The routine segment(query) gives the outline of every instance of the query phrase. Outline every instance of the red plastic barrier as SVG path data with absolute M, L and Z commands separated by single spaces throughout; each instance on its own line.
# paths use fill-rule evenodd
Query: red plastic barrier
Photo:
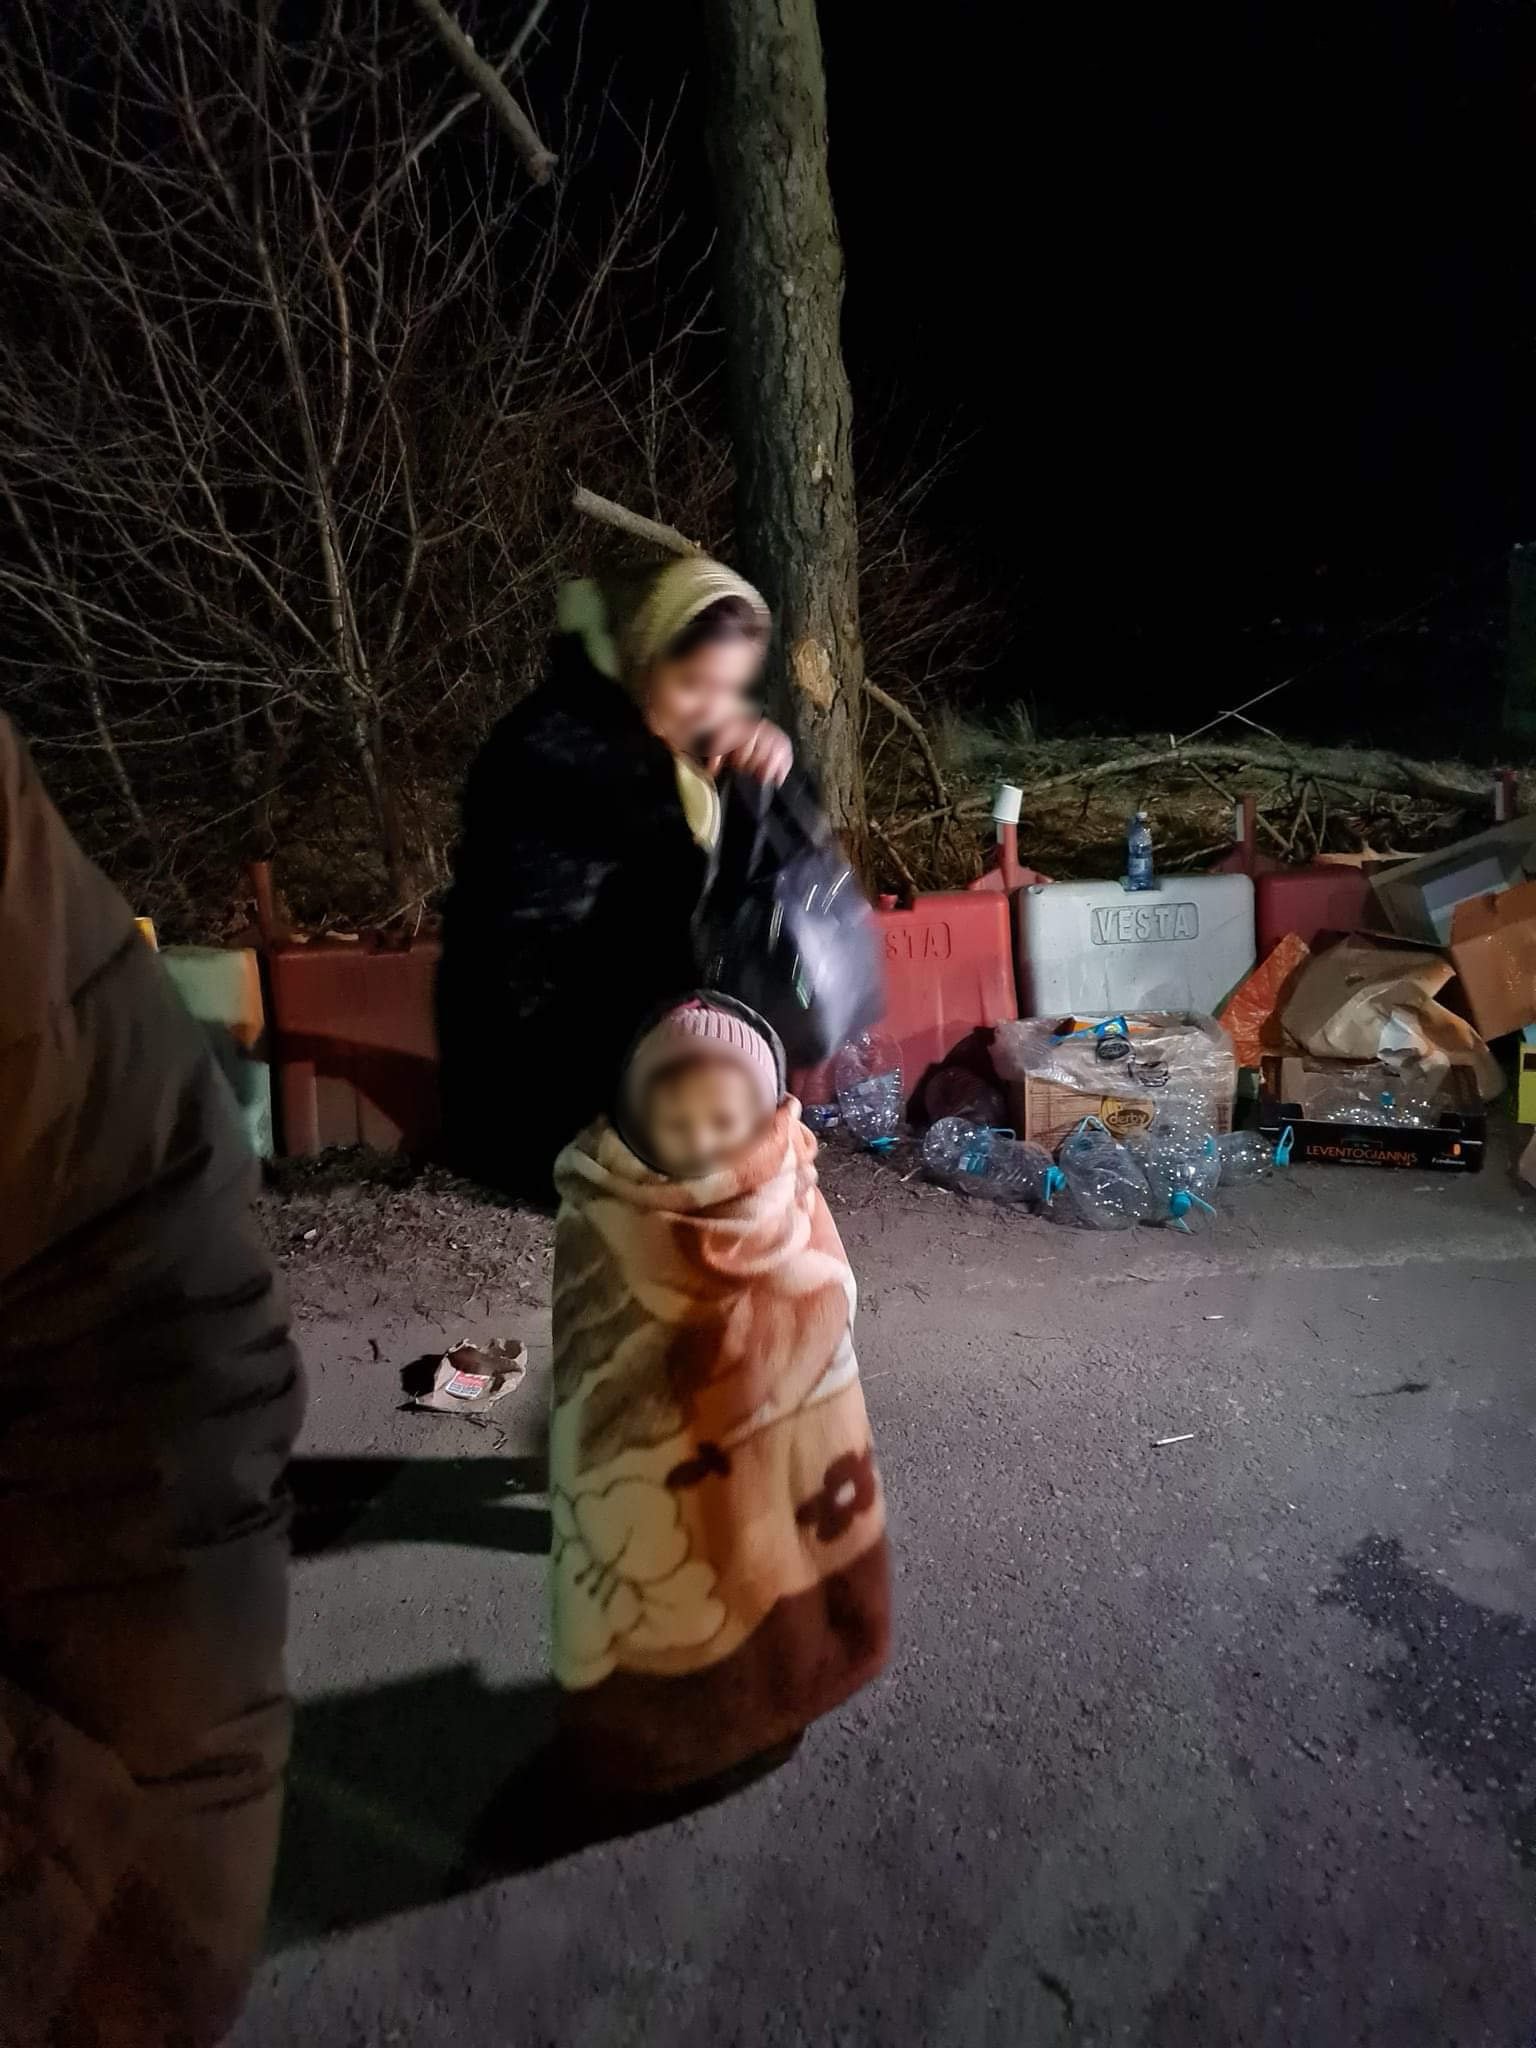
M 280 1150 L 292 1155 L 312 1154 L 331 1145 L 366 1144 L 380 1149 L 419 1148 L 434 1138 L 440 1123 L 432 991 L 441 947 L 433 940 L 391 950 L 320 942 L 272 947 L 266 955 Z M 883 942 L 888 1008 L 885 1026 L 901 1045 L 907 1093 L 912 1095 L 929 1069 L 950 1056 L 972 1033 L 1018 1015 L 1012 957 L 1009 896 L 991 892 L 944 892 L 919 896 L 910 909 L 877 911 Z
M 280 1149 L 290 1155 L 310 1155 L 330 1145 L 366 1144 L 379 1149 L 418 1148 L 437 1134 L 439 1118 L 433 988 L 440 948 L 434 940 L 391 951 L 317 941 L 306 945 L 279 945 L 266 954 Z
M 1310 866 L 1275 868 L 1254 876 L 1256 944 L 1258 958 L 1262 961 L 1283 936 L 1293 932 L 1312 947 L 1323 932 L 1344 934 L 1376 924 L 1374 893 L 1368 878 L 1355 866 L 1325 863 Z
M 906 1091 L 912 1094 L 930 1067 L 946 1059 L 972 1032 L 1018 1016 L 1011 933 L 1011 900 L 1006 894 L 989 892 L 938 892 L 918 896 L 910 909 L 877 912 L 883 936 L 888 1006 L 885 1027 L 901 1043 Z
M 1281 938 L 1293 932 L 1311 946 L 1325 933 L 1345 933 L 1377 925 L 1374 892 L 1360 867 L 1325 861 L 1303 866 L 1285 866 L 1257 848 L 1257 798 L 1246 794 L 1238 800 L 1237 836 L 1231 849 L 1212 864 L 1212 872 L 1245 872 L 1254 880 L 1256 953 L 1261 963 Z
M 951 1057 L 974 1033 L 1018 1016 L 1011 934 L 1011 897 L 993 891 L 957 891 L 918 895 L 909 909 L 883 907 L 875 913 L 883 941 L 887 1005 L 884 1027 L 901 1047 L 905 1093 L 910 1101 L 931 1068 Z M 830 1064 L 790 1077 L 795 1091 L 810 1105 L 831 1099 Z

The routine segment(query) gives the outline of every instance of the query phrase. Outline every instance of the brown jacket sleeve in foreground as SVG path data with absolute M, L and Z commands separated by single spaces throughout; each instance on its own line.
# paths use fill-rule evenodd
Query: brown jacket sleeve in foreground
M 6 2048 L 203 2048 L 229 2026 L 258 1952 L 275 1851 L 289 1728 L 283 1669 L 287 1548 L 280 1484 L 303 1399 L 281 1292 L 249 1208 L 257 1173 L 212 1055 L 115 891 L 81 854 L 45 795 L 14 732 L 0 717 L 0 2043 Z

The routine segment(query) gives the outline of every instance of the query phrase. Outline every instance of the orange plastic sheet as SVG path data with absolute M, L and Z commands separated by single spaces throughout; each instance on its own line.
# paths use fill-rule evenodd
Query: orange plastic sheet
M 1294 976 L 1311 957 L 1309 945 L 1298 934 L 1290 933 L 1283 936 L 1237 988 L 1222 1011 L 1219 1020 L 1232 1039 L 1239 1068 L 1258 1068 L 1263 1053 L 1280 1049 L 1278 1014 L 1289 994 Z

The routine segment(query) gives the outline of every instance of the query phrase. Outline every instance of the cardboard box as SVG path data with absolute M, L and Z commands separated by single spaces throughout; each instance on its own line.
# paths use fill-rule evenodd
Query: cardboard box
M 1441 1053 L 1474 1069 L 1481 1094 L 1490 1098 L 1503 1090 L 1503 1073 L 1472 1025 L 1434 999 L 1452 979 L 1454 969 L 1446 955 L 1397 941 L 1355 936 L 1311 958 L 1298 976 L 1280 1020 L 1289 1042 L 1320 1059 L 1368 1061 L 1392 1052 Z
M 1372 877 L 1372 885 L 1391 931 L 1436 947 L 1451 945 L 1457 906 L 1503 892 L 1536 877 L 1536 815 L 1508 821 L 1434 852 L 1386 868 Z
M 1451 918 L 1449 957 L 1455 969 L 1466 1011 L 1485 1042 L 1519 1030 L 1536 1021 L 1536 882 L 1522 881 L 1502 891 L 1470 898 L 1456 905 Z
M 1452 1066 L 1447 1074 L 1441 1121 L 1434 1129 L 1332 1122 L 1307 1116 L 1307 1082 L 1363 1063 L 1270 1055 L 1265 1058 L 1261 1074 L 1260 1131 L 1273 1143 L 1290 1130 L 1292 1163 L 1309 1162 L 1467 1174 L 1481 1171 L 1486 1145 L 1486 1118 L 1473 1074 L 1464 1066 Z M 1389 1068 L 1381 1067 L 1384 1087 L 1393 1084 Z
M 1137 1135 L 1155 1126 L 1157 1105 L 1152 1099 L 1078 1090 L 1031 1076 L 1005 1084 L 1014 1125 L 1019 1134 L 1040 1144 L 1053 1153 L 1085 1117 L 1098 1117 L 1117 1139 Z M 1227 1094 L 1211 1099 L 1211 1114 L 1218 1133 L 1232 1128 L 1232 1098 Z
M 1052 1150 L 1087 1116 L 1098 1117 L 1116 1137 L 1131 1136 L 1155 1127 L 1159 1104 L 1171 1096 L 1198 1095 L 1207 1103 L 1214 1128 L 1229 1131 L 1238 1078 L 1231 1038 L 1211 1019 L 1183 1013 L 1132 1013 L 1126 1019 L 1027 1019 L 999 1025 L 992 1050 L 995 1068 L 1006 1089 L 1015 1130 Z M 1100 1035 L 1109 1036 L 1109 1045 L 1099 1046 Z

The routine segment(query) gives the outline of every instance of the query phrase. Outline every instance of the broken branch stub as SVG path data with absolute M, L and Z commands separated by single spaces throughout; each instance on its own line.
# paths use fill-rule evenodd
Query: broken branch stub
M 623 533 L 629 537 L 672 553 L 685 556 L 702 554 L 703 550 L 699 544 L 690 540 L 674 527 L 639 514 L 625 506 L 578 485 L 573 492 L 571 502 L 573 509 L 583 515 Z
M 511 94 L 498 68 L 481 56 L 470 36 L 440 0 L 415 0 L 416 6 L 442 42 L 450 57 L 484 100 L 512 144 L 533 183 L 547 183 L 558 158 L 542 141 L 527 114 Z

